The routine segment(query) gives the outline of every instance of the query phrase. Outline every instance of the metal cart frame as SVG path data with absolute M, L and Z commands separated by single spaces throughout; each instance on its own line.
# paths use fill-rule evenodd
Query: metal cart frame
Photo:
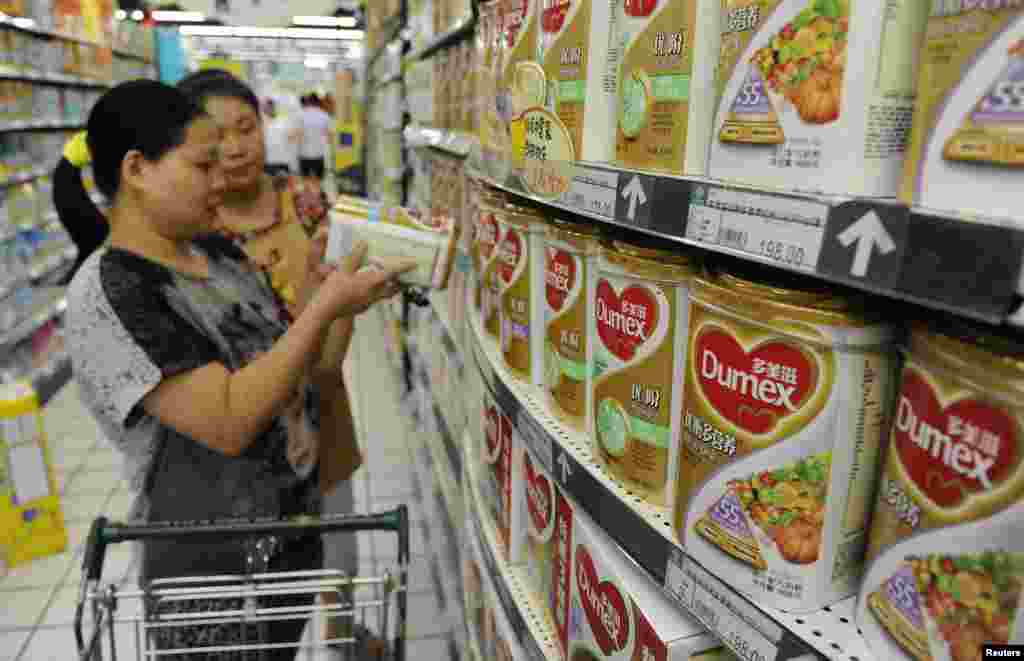
M 410 551 L 408 507 L 402 505 L 393 510 L 376 514 L 278 519 L 169 523 L 117 523 L 100 516 L 92 523 L 83 558 L 83 576 L 74 622 L 75 636 L 81 661 L 102 661 L 103 633 L 108 633 L 110 657 L 115 661 L 118 657 L 114 623 L 135 623 L 137 659 L 190 658 L 191 654 L 215 654 L 245 651 L 244 659 L 263 659 L 266 651 L 294 647 L 298 660 L 304 648 L 312 659 L 312 649 L 330 645 L 358 647 L 359 643 L 357 620 L 372 611 L 379 613 L 380 632 L 388 648 L 381 657 L 396 661 L 405 661 L 408 568 Z M 236 575 L 153 580 L 140 589 L 120 588 L 115 582 L 102 587 L 100 582 L 107 547 L 114 543 L 170 538 L 258 539 L 258 544 L 250 547 L 248 573 Z M 322 533 L 351 533 L 383 530 L 398 534 L 397 577 L 390 572 L 378 577 L 362 578 L 331 570 L 262 573 L 269 560 L 275 535 Z M 351 635 L 308 645 L 300 640 L 293 643 L 267 644 L 261 632 L 255 644 L 206 646 L 194 649 L 160 650 L 152 648 L 154 632 L 165 628 L 226 623 L 265 632 L 264 624 L 286 620 L 312 622 L 319 616 L 345 618 L 351 625 Z M 153 605 L 185 600 L 229 600 L 239 608 L 205 610 L 192 608 L 183 613 L 162 613 Z M 269 599 L 302 595 L 312 603 L 308 605 L 266 606 Z M 142 613 L 117 619 L 118 605 L 128 600 L 139 600 Z M 348 603 L 317 604 L 314 596 L 329 593 L 348 596 Z M 388 641 L 389 607 L 393 595 L 397 609 L 392 638 Z M 370 587 L 377 597 L 360 602 L 354 596 L 358 589 Z M 87 606 L 91 604 L 92 629 L 88 636 L 83 635 Z

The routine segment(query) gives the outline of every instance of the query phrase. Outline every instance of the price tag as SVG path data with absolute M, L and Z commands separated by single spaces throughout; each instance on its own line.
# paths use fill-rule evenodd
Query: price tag
M 686 560 L 682 550 L 675 548 L 669 554 L 665 575 L 665 589 L 688 610 L 692 607 L 693 582 L 684 570 Z
M 827 204 L 810 200 L 779 195 L 771 195 L 710 186 L 697 186 L 693 191 L 686 233 L 687 238 L 709 246 L 746 254 L 779 266 L 809 272 L 815 271 L 821 251 L 829 209 Z
M 692 584 L 692 597 L 690 603 L 690 611 L 744 661 L 774 661 L 778 655 L 778 650 L 772 640 L 777 641 L 782 637 L 782 629 L 759 613 L 732 591 L 730 587 L 688 559 L 683 572 Z
M 557 201 L 561 204 L 576 209 L 584 213 L 595 214 L 608 219 L 614 219 L 619 173 L 577 165 L 574 169 L 568 189 Z
M 549 474 L 552 472 L 553 465 L 552 450 L 552 443 L 550 437 L 540 426 L 527 409 L 521 407 L 516 413 L 515 425 L 525 445 Z

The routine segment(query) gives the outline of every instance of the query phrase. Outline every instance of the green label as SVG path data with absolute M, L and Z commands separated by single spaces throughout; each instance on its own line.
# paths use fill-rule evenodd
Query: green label
M 609 399 L 599 402 L 596 423 L 598 436 L 604 449 L 613 456 L 620 457 L 625 453 L 628 431 L 625 413 L 617 403 Z
M 670 430 L 666 427 L 651 423 L 635 416 L 630 416 L 630 427 L 632 436 L 641 440 L 648 445 L 664 449 L 669 448 Z
M 585 81 L 581 80 L 564 80 L 558 82 L 558 101 L 561 103 L 583 103 L 585 98 Z
M 587 367 L 585 362 L 575 361 L 560 355 L 560 360 L 561 372 L 569 379 L 579 382 L 584 382 L 586 379 Z
M 690 95 L 690 90 L 691 76 L 681 74 L 679 75 L 667 75 L 655 76 L 651 78 L 652 90 L 652 94 L 654 98 L 660 101 L 676 101 L 680 102 L 687 101 Z

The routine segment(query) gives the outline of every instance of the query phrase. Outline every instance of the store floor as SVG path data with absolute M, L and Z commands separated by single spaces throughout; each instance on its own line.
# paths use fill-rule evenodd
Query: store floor
M 101 513 L 115 520 L 125 518 L 131 497 L 120 474 L 121 461 L 118 454 L 100 438 L 95 424 L 79 403 L 76 388 L 72 382 L 47 406 L 45 422 L 68 530 L 69 544 L 67 552 L 9 570 L 0 580 L 0 660 L 35 661 L 64 661 L 78 658 L 72 625 L 80 582 L 82 545 L 92 519 Z M 353 479 L 356 512 L 378 511 L 406 501 L 416 522 L 426 510 L 412 499 L 413 469 L 406 429 L 394 394 L 394 382 L 380 342 L 381 331 L 377 315 L 372 312 L 361 317 L 348 366 L 357 422 L 365 449 L 365 465 Z M 412 563 L 409 580 L 408 656 L 423 661 L 449 659 L 446 623 L 437 621 L 440 608 L 419 536 L 412 534 Z M 394 535 L 374 534 L 359 536 L 360 575 L 375 575 L 394 565 Z M 123 579 L 126 585 L 133 584 L 133 554 L 126 544 L 111 547 L 103 571 L 104 581 Z M 135 659 L 137 650 L 134 624 L 117 628 L 118 658 Z M 324 655 L 313 656 L 318 661 L 330 658 Z M 332 551 L 329 541 L 326 555 L 330 559 Z M 330 498 L 324 509 L 332 512 Z

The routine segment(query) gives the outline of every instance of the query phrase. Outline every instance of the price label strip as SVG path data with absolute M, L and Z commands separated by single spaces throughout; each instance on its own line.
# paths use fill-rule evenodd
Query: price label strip
M 665 589 L 716 635 L 743 661 L 776 661 L 780 659 L 778 644 L 784 635 L 783 629 L 733 592 L 732 588 L 683 555 L 681 550 L 675 549 L 669 558 L 665 576 Z
M 696 186 L 692 192 L 686 238 L 711 247 L 744 254 L 782 267 L 808 272 L 816 271 L 824 237 L 830 205 L 816 201 L 780 195 L 771 195 L 713 186 Z
M 618 172 L 584 166 L 576 165 L 573 170 L 568 190 L 559 197 L 557 202 L 562 205 L 586 214 L 595 215 L 608 219 L 614 219 L 616 200 L 616 194 L 619 176 Z

